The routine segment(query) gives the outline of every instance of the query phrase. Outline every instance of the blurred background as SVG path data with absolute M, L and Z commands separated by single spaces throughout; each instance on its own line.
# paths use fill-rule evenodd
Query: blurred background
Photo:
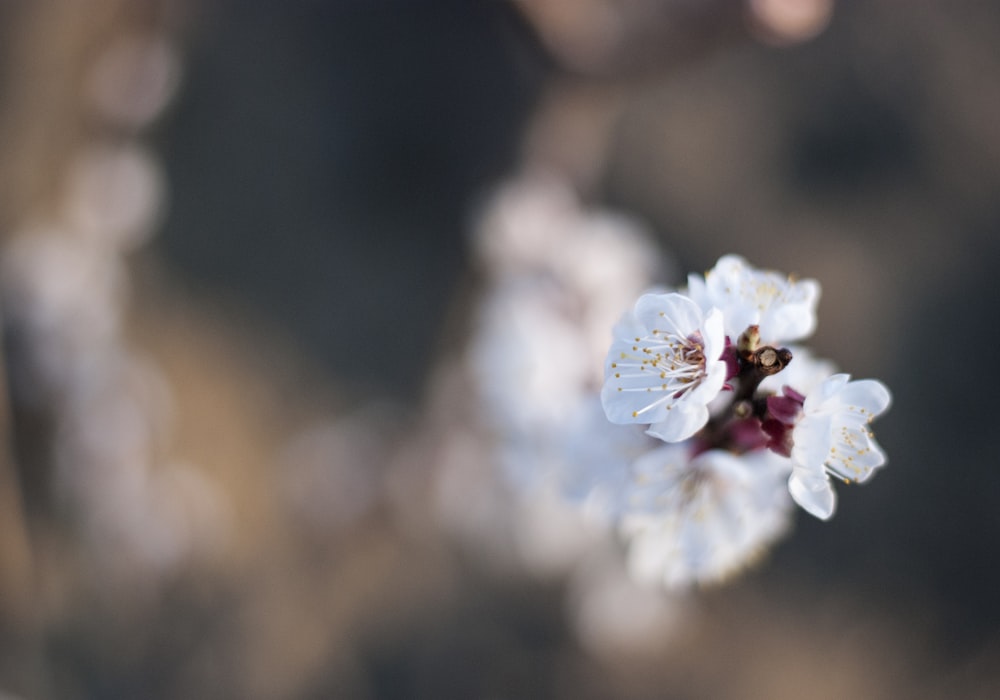
M 870 698 L 995 697 L 1000 690 L 1000 471 L 993 441 L 1000 379 L 988 354 L 1000 346 L 1000 51 L 1000 8 L 987 3 L 836 3 L 832 0 L 634 0 L 190 2 L 99 0 L 83 4 L 10 2 L 0 5 L 0 302 L 4 356 L 0 408 L 0 698 Z M 463 360 L 490 277 L 476 238 L 498 189 L 516 182 L 531 190 L 541 173 L 578 212 L 616 211 L 648 234 L 659 281 L 677 282 L 734 251 L 757 265 L 818 279 L 824 288 L 813 349 L 857 377 L 878 377 L 892 388 L 895 406 L 877 427 L 890 465 L 865 487 L 841 488 L 839 513 L 826 524 L 799 514 L 794 530 L 746 575 L 678 597 L 607 584 L 622 567 L 612 546 L 599 595 L 578 574 L 517 554 L 511 503 L 483 493 L 496 489 Z

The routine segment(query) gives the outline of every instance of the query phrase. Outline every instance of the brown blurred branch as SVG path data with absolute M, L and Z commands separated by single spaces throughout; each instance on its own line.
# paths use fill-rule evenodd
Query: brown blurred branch
M 38 630 L 37 621 L 37 607 L 34 603 L 34 569 L 20 481 L 13 454 L 8 385 L 6 381 L 6 364 L 2 346 L 2 330 L 0 330 L 0 631 L 0 647 L 3 651 L 2 658 L 12 667 L 4 670 L 5 677 L 20 677 L 25 684 L 32 685 L 32 681 L 24 677 L 32 675 L 31 668 L 37 659 L 34 653 Z

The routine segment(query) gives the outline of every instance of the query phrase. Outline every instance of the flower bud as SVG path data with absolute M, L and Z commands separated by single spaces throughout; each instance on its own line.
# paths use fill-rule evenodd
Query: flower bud
M 759 347 L 761 338 L 758 325 L 751 325 L 744 331 L 740 335 L 737 342 L 737 349 L 740 357 L 746 361 L 750 361 L 754 353 Z

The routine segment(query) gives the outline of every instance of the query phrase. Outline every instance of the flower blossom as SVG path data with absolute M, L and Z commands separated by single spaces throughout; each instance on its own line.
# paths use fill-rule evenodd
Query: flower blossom
M 635 462 L 629 512 L 623 518 L 621 528 L 629 543 L 628 561 L 633 575 L 641 581 L 660 583 L 670 588 L 719 581 L 754 560 L 770 544 L 787 531 L 791 501 L 785 484 L 789 471 L 787 461 L 764 449 L 739 456 L 718 449 L 692 455 L 691 444 L 667 444 L 648 453 Z
M 727 255 L 719 259 L 714 268 L 702 276 L 693 274 L 688 277 L 688 294 L 704 311 L 717 307 L 723 313 L 725 333 L 734 340 L 747 328 L 754 325 L 759 326 L 761 337 L 768 343 L 792 342 L 806 337 L 814 331 L 816 324 L 816 308 L 820 294 L 819 284 L 813 280 L 797 280 L 773 272 L 754 269 L 741 256 Z
M 875 469 L 885 464 L 886 458 L 867 425 L 888 408 L 892 398 L 885 386 L 876 380 L 851 380 L 848 374 L 836 374 L 827 379 L 801 402 L 801 415 L 795 418 L 791 433 L 791 455 L 793 470 L 789 480 L 789 489 L 794 500 L 809 513 L 822 519 L 832 517 L 836 503 L 836 494 L 829 479 L 831 475 L 845 482 L 863 483 L 871 477 Z M 798 402 L 801 396 L 793 396 L 792 400 Z
M 797 343 L 815 330 L 819 283 L 755 269 L 737 255 L 724 256 L 704 275 L 689 275 L 687 288 L 643 295 L 614 327 L 598 403 L 596 393 L 599 346 L 589 341 L 612 322 L 606 316 L 638 292 L 629 282 L 649 283 L 646 274 L 614 274 L 620 265 L 633 269 L 643 255 L 611 264 L 602 251 L 615 249 L 597 235 L 588 253 L 554 268 L 544 251 L 504 258 L 504 272 L 493 279 L 495 300 L 484 304 L 470 367 L 498 437 L 495 452 L 512 482 L 525 491 L 546 496 L 589 517 L 578 521 L 542 498 L 537 520 L 524 513 L 525 558 L 559 563 L 558 570 L 569 568 L 596 540 L 563 536 L 585 531 L 581 524 L 615 528 L 626 542 L 629 571 L 635 579 L 675 589 L 721 580 L 753 561 L 788 528 L 794 503 L 823 520 L 834 514 L 836 496 L 831 478 L 863 483 L 887 460 L 867 425 L 891 403 L 888 390 L 876 380 L 853 380 Z M 572 239 L 586 240 L 578 230 Z
M 727 363 L 721 358 L 725 347 L 722 312 L 716 309 L 704 313 L 694 301 L 678 293 L 642 295 L 632 311 L 618 324 L 606 363 L 606 379 L 600 396 L 609 421 L 620 424 L 633 423 L 651 424 L 648 433 L 668 442 L 680 441 L 692 436 L 705 425 L 709 418 L 708 405 L 722 389 L 727 373 Z

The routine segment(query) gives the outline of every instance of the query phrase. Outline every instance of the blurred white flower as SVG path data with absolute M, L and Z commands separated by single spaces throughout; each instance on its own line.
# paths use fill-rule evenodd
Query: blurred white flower
M 588 384 L 597 383 L 600 368 L 588 366 L 578 327 L 564 311 L 568 303 L 566 292 L 550 281 L 525 276 L 509 278 L 494 286 L 492 292 L 483 302 L 468 356 L 470 369 L 490 419 L 506 427 L 522 431 L 548 430 L 564 424 L 568 414 L 572 413 L 582 400 Z
M 113 124 L 126 128 L 137 129 L 147 125 L 160 114 L 176 90 L 180 76 L 180 62 L 176 50 L 165 37 L 158 35 L 137 35 L 120 37 L 103 50 L 87 76 L 86 88 L 91 102 L 101 116 Z
M 609 523 L 620 516 L 625 507 L 632 462 L 662 443 L 645 433 L 643 425 L 618 425 L 609 422 L 597 397 L 593 396 L 583 404 L 570 421 L 563 437 L 560 453 L 564 456 L 559 471 L 562 493 L 569 501 L 582 507 L 590 516 Z
M 19 387 L 22 400 L 34 404 L 72 391 L 75 386 L 92 382 L 101 369 L 118 360 L 122 304 L 128 281 L 119 256 L 109 256 L 67 230 L 53 227 L 24 229 L 7 241 L 0 252 L 0 295 L 4 300 L 7 322 L 26 343 L 22 382 Z
M 82 236 L 92 240 L 94 247 L 124 252 L 141 245 L 153 234 L 154 226 L 163 206 L 166 188 L 161 166 L 155 158 L 143 148 L 134 144 L 116 145 L 101 144 L 81 148 L 72 161 L 69 169 L 63 204 L 63 212 L 68 224 Z
M 660 586 L 644 585 L 632 578 L 620 560 L 620 552 L 604 551 L 584 562 L 570 584 L 569 612 L 573 626 L 582 644 L 590 653 L 611 660 L 643 654 L 658 654 L 677 632 L 691 610 L 693 602 L 682 595 L 664 595 Z
M 571 570 L 591 553 L 611 544 L 608 529 L 568 501 L 552 486 L 541 485 L 530 491 L 522 493 L 516 504 L 513 535 L 518 557 L 523 566 L 537 577 L 544 579 L 557 577 Z
M 640 291 L 648 286 L 659 259 L 645 233 L 622 215 L 582 209 L 571 189 L 557 179 L 530 174 L 504 186 L 491 201 L 474 240 L 487 280 L 465 361 L 483 408 L 482 420 L 498 435 L 493 453 L 517 487 L 527 490 L 541 483 L 563 484 L 568 491 L 578 490 L 587 469 L 582 461 L 579 469 L 566 469 L 568 453 L 578 454 L 577 445 L 617 445 L 617 439 L 586 440 L 579 427 L 584 424 L 601 434 L 636 435 L 636 430 L 615 428 L 594 410 L 610 328 Z
M 759 37 L 768 43 L 781 46 L 798 43 L 811 39 L 825 30 L 832 19 L 835 0 L 748 0 L 747 5 L 751 27 Z
M 521 273 L 531 270 L 545 270 L 553 267 L 560 251 L 566 249 L 576 236 L 575 231 L 584 217 L 572 191 L 566 184 L 554 178 L 535 176 L 523 178 L 506 184 L 497 191 L 484 212 L 473 241 L 476 250 L 488 273 L 497 277 L 513 272 Z
M 643 295 L 614 331 L 615 336 L 607 356 L 605 381 L 601 396 L 608 418 L 614 423 L 635 423 L 652 424 L 648 433 L 669 442 L 676 442 L 692 436 L 705 425 L 709 417 L 708 405 L 720 391 L 726 379 L 727 367 L 721 356 L 725 346 L 722 313 L 715 308 L 705 314 L 691 299 L 676 293 Z
M 389 407 L 372 405 L 344 417 L 332 418 L 302 429 L 291 438 L 279 453 L 278 460 L 282 491 L 294 514 L 304 524 L 318 532 L 328 534 L 355 522 L 369 512 L 377 499 L 380 486 L 381 468 L 386 462 L 390 447 L 393 415 Z
M 630 571 L 641 581 L 656 582 L 671 588 L 717 581 L 753 562 L 757 555 L 787 530 L 791 504 L 785 484 L 790 467 L 788 461 L 766 450 L 757 450 L 740 456 L 716 449 L 693 456 L 691 444 L 665 445 L 643 456 L 634 464 L 628 511 L 622 519 L 621 529 L 628 542 Z
M 641 229 L 623 216 L 583 209 L 572 190 L 557 179 L 530 174 L 501 188 L 486 209 L 473 241 L 486 280 L 464 362 L 480 405 L 478 432 L 453 440 L 455 461 L 441 461 L 438 494 L 441 516 L 464 537 L 473 537 L 492 562 L 512 554 L 520 566 L 540 577 L 568 574 L 583 558 L 614 544 L 610 523 L 619 514 L 630 462 L 657 442 L 637 426 L 613 425 L 606 420 L 598 396 L 610 328 L 639 293 L 648 286 L 661 258 Z M 484 456 L 504 475 L 500 483 L 474 476 Z M 502 489 L 493 496 L 483 495 L 486 489 Z

